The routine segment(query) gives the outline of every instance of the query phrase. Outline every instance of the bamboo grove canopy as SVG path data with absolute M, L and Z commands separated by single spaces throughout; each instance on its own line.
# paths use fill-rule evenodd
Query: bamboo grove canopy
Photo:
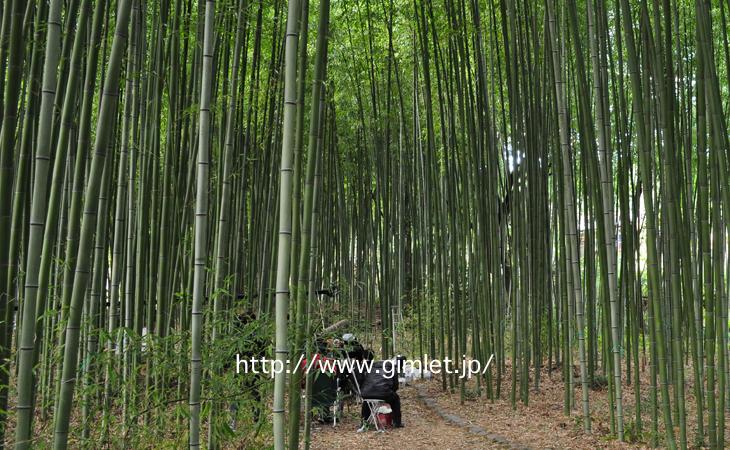
M 283 363 L 312 351 L 313 337 L 327 326 L 320 317 L 362 325 L 387 358 L 398 351 L 392 328 L 402 313 L 413 323 L 414 352 L 442 357 L 463 354 L 486 361 L 494 353 L 494 368 L 478 379 L 481 396 L 525 404 L 541 385 L 540 367 L 559 368 L 564 388 L 563 413 L 577 417 L 586 433 L 592 433 L 592 386 L 604 379 L 609 393 L 611 438 L 671 448 L 724 447 L 730 406 L 728 322 L 730 204 L 728 119 L 730 60 L 727 24 L 730 0 L 321 0 L 4 0 L 0 28 L 0 435 L 8 446 L 99 447 L 145 446 L 167 440 L 173 446 L 220 448 L 259 433 L 250 423 L 239 430 L 228 426 L 228 401 L 239 396 L 229 356 L 253 342 L 234 325 L 236 315 L 249 310 L 264 324 L 253 333 L 265 338 L 267 354 Z M 300 401 L 301 372 L 261 382 L 259 405 L 274 422 L 262 426 L 277 450 L 310 442 L 309 413 L 302 431 L 299 418 L 312 404 Z M 443 375 L 441 385 L 466 395 L 465 380 Z M 324 307 L 315 290 L 336 284 L 339 292 Z

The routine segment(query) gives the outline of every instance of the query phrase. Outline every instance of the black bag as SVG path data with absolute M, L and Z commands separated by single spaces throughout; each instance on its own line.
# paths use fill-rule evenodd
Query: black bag
M 383 361 L 373 362 L 372 369 L 369 373 L 364 374 L 364 378 L 360 387 L 362 398 L 383 399 L 395 393 L 398 383 L 397 375 L 394 371 L 394 367 L 388 367 L 388 371 L 383 369 Z

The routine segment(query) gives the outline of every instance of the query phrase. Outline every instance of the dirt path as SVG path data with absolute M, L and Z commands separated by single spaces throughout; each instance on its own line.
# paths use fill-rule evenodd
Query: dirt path
M 651 411 L 642 408 L 643 432 L 638 436 L 634 431 L 634 394 L 627 388 L 624 393 L 625 423 L 627 427 L 626 442 L 618 442 L 610 432 L 610 413 L 607 388 L 591 391 L 592 433 L 583 433 L 581 415 L 576 411 L 570 417 L 563 415 L 564 387 L 559 375 L 543 371 L 539 392 L 531 390 L 529 407 L 518 403 L 513 410 L 507 391 L 503 391 L 502 398 L 492 401 L 475 396 L 475 386 L 467 385 L 468 397 L 461 405 L 459 394 L 442 391 L 440 380 L 419 381 L 400 390 L 405 427 L 383 433 L 370 432 L 356 433 L 359 422 L 359 407 L 354 405 L 345 411 L 344 421 L 336 428 L 329 426 L 315 428 L 313 435 L 313 449 L 331 449 L 340 448 L 369 450 L 387 448 L 399 450 L 521 448 L 525 446 L 535 449 L 590 449 L 619 450 L 648 449 L 651 426 Z M 696 424 L 694 420 L 694 401 L 688 401 L 688 438 L 694 439 Z M 649 380 L 642 380 L 643 390 L 642 397 L 648 398 Z M 510 386 L 510 371 L 507 369 L 503 390 Z M 730 418 L 726 418 L 726 428 L 730 430 Z
M 595 403 L 591 406 L 595 408 L 594 434 L 585 434 L 577 420 L 577 416 L 565 417 L 562 411 L 562 395 L 552 383 L 545 383 L 545 388 L 538 393 L 532 392 L 530 406 L 526 407 L 520 404 L 513 411 L 507 395 L 493 403 L 483 399 L 470 398 L 461 406 L 458 392 L 452 394 L 441 390 L 441 381 L 432 380 L 419 385 L 419 390 L 434 400 L 440 409 L 457 414 L 466 421 L 504 438 L 507 442 L 529 446 L 536 449 L 607 449 L 620 450 L 644 448 L 641 444 L 620 443 L 604 435 L 608 432 Z
M 312 429 L 312 448 L 325 450 L 343 448 L 350 450 L 370 450 L 388 448 L 399 450 L 441 449 L 446 450 L 498 449 L 505 448 L 494 443 L 485 437 L 470 432 L 467 428 L 450 424 L 419 400 L 416 388 L 412 386 L 406 386 L 399 392 L 402 404 L 404 427 L 381 433 L 370 431 L 362 433 L 356 433 L 359 423 L 360 406 L 350 405 L 345 408 L 343 420 L 337 427 L 317 425 Z

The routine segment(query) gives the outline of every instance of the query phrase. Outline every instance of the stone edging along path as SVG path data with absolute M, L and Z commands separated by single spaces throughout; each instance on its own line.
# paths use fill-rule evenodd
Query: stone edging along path
M 417 395 L 421 402 L 437 414 L 449 424 L 467 429 L 472 434 L 482 436 L 487 439 L 496 444 L 503 446 L 508 449 L 515 450 L 533 450 L 529 447 L 512 443 L 504 437 L 496 434 L 489 433 L 487 430 L 445 410 L 439 405 L 436 400 L 428 396 L 424 391 L 423 387 L 418 384 L 415 384 Z

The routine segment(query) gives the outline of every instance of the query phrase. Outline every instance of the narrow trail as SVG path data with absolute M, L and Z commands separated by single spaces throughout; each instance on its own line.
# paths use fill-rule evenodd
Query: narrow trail
M 497 434 L 491 433 L 484 428 L 468 420 L 441 407 L 435 399 L 430 397 L 423 385 L 417 384 L 415 387 L 419 400 L 428 408 L 450 424 L 466 430 L 473 435 L 482 437 L 493 444 L 498 448 L 502 448 L 516 450 L 531 450 L 530 447 L 513 443 L 503 436 Z
M 412 450 L 434 448 L 446 450 L 487 449 L 503 449 L 512 447 L 495 443 L 486 436 L 471 431 L 465 427 L 445 419 L 423 401 L 417 386 L 407 386 L 398 392 L 401 396 L 404 427 L 381 433 L 373 431 L 357 433 L 360 410 L 358 405 L 349 405 L 345 407 L 343 420 L 335 427 L 328 425 L 316 425 L 312 431 L 312 449 L 321 449 L 346 448 L 350 450 L 368 450 L 386 448 L 402 450 Z
M 646 448 L 643 444 L 619 442 L 608 438 L 606 424 L 605 391 L 594 393 L 594 433 L 588 434 L 583 432 L 576 415 L 567 418 L 563 413 L 561 384 L 557 377 L 551 379 L 545 373 L 539 392 L 531 392 L 532 401 L 528 407 L 520 404 L 513 410 L 507 393 L 491 402 L 485 398 L 473 398 L 473 386 L 467 387 L 470 394 L 465 402 L 461 404 L 459 393 L 443 392 L 440 380 L 431 380 L 420 384 L 416 387 L 428 401 L 445 414 L 458 416 L 467 428 L 480 428 L 486 431 L 490 440 L 506 444 L 501 448 L 572 449 L 578 450 L 589 449 L 610 449 L 621 450 Z M 508 386 L 508 379 L 503 384 Z
M 562 385 L 558 377 L 552 377 L 545 371 L 539 392 L 532 392 L 532 401 L 529 406 L 519 404 L 513 410 L 507 394 L 491 402 L 470 396 L 462 405 L 458 394 L 442 390 L 440 380 L 418 381 L 399 390 L 405 427 L 381 433 L 371 431 L 356 434 L 359 423 L 359 406 L 351 405 L 345 408 L 344 419 L 337 427 L 327 426 L 316 426 L 312 435 L 312 449 L 346 448 L 351 449 L 368 449 L 393 448 L 398 450 L 435 449 L 569 449 L 580 450 L 590 448 L 621 450 L 649 448 L 642 442 L 619 442 L 609 436 L 608 421 L 607 390 L 594 391 L 594 432 L 589 434 L 583 433 L 578 414 L 567 418 L 562 411 L 563 396 Z M 645 423 L 649 424 L 648 411 Z

